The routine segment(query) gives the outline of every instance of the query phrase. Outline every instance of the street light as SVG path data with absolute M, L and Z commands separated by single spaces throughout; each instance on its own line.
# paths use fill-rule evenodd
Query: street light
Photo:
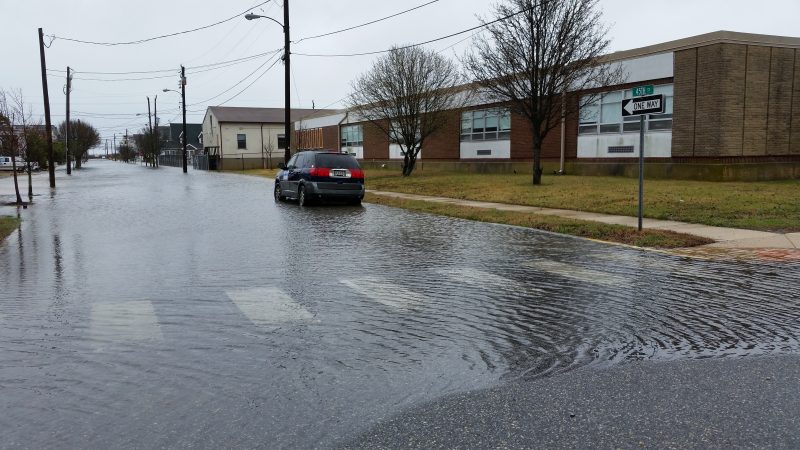
M 284 0 L 284 20 L 283 24 L 270 17 L 249 13 L 245 15 L 246 20 L 251 20 L 263 18 L 271 20 L 281 26 L 284 32 L 284 54 L 283 59 L 285 66 L 285 158 L 287 164 L 291 156 L 290 146 L 291 138 L 291 124 L 290 79 L 290 68 L 289 9 L 289 0 Z
M 182 116 L 183 120 L 182 127 L 183 140 L 182 145 L 182 165 L 183 173 L 187 173 L 188 170 L 187 165 L 187 143 L 188 139 L 186 123 L 186 109 L 185 86 L 186 84 L 185 69 L 183 65 L 181 65 L 181 78 L 180 83 L 181 87 L 182 111 Z M 163 89 L 163 92 L 179 92 L 171 89 Z

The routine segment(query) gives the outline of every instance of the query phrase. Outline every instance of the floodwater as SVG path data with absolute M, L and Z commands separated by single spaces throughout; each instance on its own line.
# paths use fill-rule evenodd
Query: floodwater
M 70 177 L 59 172 L 57 192 L 49 193 L 46 174 L 37 175 L 35 205 L 20 212 L 23 225 L 0 246 L 0 447 L 132 447 L 330 447 L 403 410 L 451 393 L 488 387 L 512 380 L 554 376 L 578 366 L 624 364 L 643 359 L 664 360 L 797 353 L 800 349 L 800 263 L 789 261 L 715 261 L 634 250 L 529 230 L 418 214 L 375 205 L 300 208 L 294 204 L 274 204 L 270 179 L 165 168 L 157 170 L 114 162 L 93 161 Z M 0 202 L 11 200 L 11 179 L 0 178 Z M 16 208 L 0 207 L 0 214 L 17 214 Z

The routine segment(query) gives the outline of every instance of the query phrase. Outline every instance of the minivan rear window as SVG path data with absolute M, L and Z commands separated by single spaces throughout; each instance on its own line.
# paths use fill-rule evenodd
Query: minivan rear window
M 333 169 L 337 168 L 352 169 L 356 169 L 361 168 L 355 158 L 349 155 L 341 154 L 317 154 L 315 163 L 316 167 Z

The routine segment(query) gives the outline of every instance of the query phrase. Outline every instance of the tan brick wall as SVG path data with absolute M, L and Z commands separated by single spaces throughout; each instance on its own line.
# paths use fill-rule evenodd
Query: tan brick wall
M 722 142 L 719 130 L 721 126 L 722 98 L 721 88 L 726 76 L 723 63 L 723 44 L 719 44 L 697 48 L 697 73 L 696 110 L 694 146 L 694 156 L 711 157 L 725 155 L 721 150 Z
M 800 114 L 800 96 L 798 92 L 800 60 L 795 49 L 734 44 L 716 44 L 675 52 L 675 95 L 672 157 L 704 157 L 777 156 L 800 153 L 800 137 L 795 138 L 794 133 L 800 134 L 800 119 L 795 119 L 795 115 Z
M 772 48 L 770 75 L 768 120 L 767 127 L 767 155 L 784 155 L 789 154 L 789 144 L 792 116 L 792 88 L 794 75 L 795 49 Z
M 792 117 L 792 125 L 790 139 L 790 154 L 795 155 L 800 155 L 800 51 L 795 51 L 795 64 L 793 90 Z
M 726 156 L 741 156 L 743 151 L 743 136 L 742 129 L 744 121 L 745 93 L 747 46 L 743 45 L 730 45 L 724 44 L 721 49 L 721 64 L 718 81 L 719 85 L 720 105 L 719 123 L 720 145 L 718 154 Z
M 674 59 L 674 94 L 672 144 L 672 156 L 694 156 L 696 83 L 697 69 L 697 48 L 686 50 L 675 52 Z
M 745 108 L 743 128 L 743 155 L 749 156 L 766 155 L 767 116 L 769 101 L 769 75 L 771 52 L 770 47 L 748 46 L 746 65 Z

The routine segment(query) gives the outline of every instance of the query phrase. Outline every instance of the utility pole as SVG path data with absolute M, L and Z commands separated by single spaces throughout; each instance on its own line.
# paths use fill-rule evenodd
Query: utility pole
M 113 153 L 115 157 L 115 162 L 117 159 L 116 142 L 116 136 L 114 132 L 113 139 Z
M 290 73 L 290 35 L 289 12 L 289 0 L 284 0 L 284 21 L 283 26 L 284 30 L 285 50 L 284 56 L 285 70 L 285 161 L 287 164 L 291 156 L 291 118 Z
M 42 28 L 38 28 L 41 67 L 41 71 L 43 94 L 46 128 L 46 134 L 48 149 L 48 167 L 50 188 L 56 188 L 55 177 L 55 162 L 52 138 L 52 130 L 48 89 L 46 70 L 46 63 L 44 47 L 43 31 Z
M 187 142 L 188 140 L 186 120 L 186 95 L 185 90 L 186 82 L 185 71 L 185 67 L 181 64 L 181 85 L 182 107 L 182 120 L 183 118 L 182 131 L 183 138 L 182 147 L 183 152 L 182 165 L 183 173 L 187 173 Z
M 153 132 L 153 131 L 151 115 L 150 102 L 149 96 L 147 97 L 148 107 L 148 124 L 151 137 Z M 126 131 L 126 141 L 127 139 L 127 129 Z M 143 153 L 144 149 L 142 149 Z M 144 160 L 144 156 L 143 154 L 143 158 Z M 147 161 L 144 162 L 147 163 Z
M 157 94 L 154 98 L 154 117 L 153 121 L 155 126 L 154 140 L 153 147 L 154 153 L 154 157 L 153 166 L 158 167 L 159 134 L 158 129 L 157 104 Z
M 67 174 L 71 175 L 72 170 L 71 169 L 70 146 L 70 103 L 71 81 L 70 69 L 68 65 L 67 69 L 66 94 L 66 119 L 65 126 L 66 132 L 65 155 L 66 153 Z

